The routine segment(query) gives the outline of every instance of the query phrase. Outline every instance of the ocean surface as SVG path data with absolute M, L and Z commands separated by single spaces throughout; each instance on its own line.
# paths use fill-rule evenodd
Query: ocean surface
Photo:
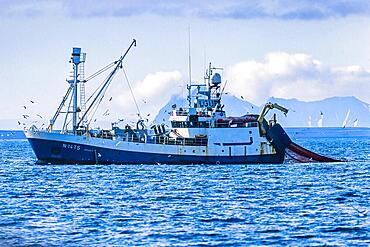
M 294 163 L 288 160 L 285 164 L 235 165 L 96 165 L 38 165 L 27 140 L 0 140 L 0 246 L 245 246 L 249 245 L 300 246 L 370 246 L 370 131 L 352 134 L 342 129 L 332 130 L 325 134 L 325 130 L 308 131 L 303 129 L 288 130 L 292 138 L 299 144 L 314 151 L 336 158 L 347 159 L 346 163 Z

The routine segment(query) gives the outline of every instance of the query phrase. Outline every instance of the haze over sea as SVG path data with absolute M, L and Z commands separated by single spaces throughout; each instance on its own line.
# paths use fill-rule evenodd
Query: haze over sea
M 293 245 L 298 246 L 347 245 L 370 246 L 370 175 L 370 129 L 310 129 L 290 129 L 290 136 L 299 144 L 311 150 L 333 157 L 348 159 L 346 163 L 298 163 L 247 165 L 130 165 L 38 165 L 28 142 L 24 140 L 6 140 L 0 142 L 0 246 L 206 246 Z

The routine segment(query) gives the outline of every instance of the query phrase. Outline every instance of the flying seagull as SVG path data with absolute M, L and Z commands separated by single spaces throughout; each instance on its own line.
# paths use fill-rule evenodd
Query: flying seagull
M 22 114 L 23 118 L 27 119 L 29 116 L 30 115 L 23 115 Z
M 107 109 L 103 114 L 103 116 L 108 116 L 109 114 L 109 109 Z
M 36 114 L 36 115 L 42 119 L 42 116 L 38 114 Z
M 109 101 L 111 101 L 113 97 L 110 97 Z
M 30 101 L 32 104 L 35 103 L 34 101 L 30 100 Z

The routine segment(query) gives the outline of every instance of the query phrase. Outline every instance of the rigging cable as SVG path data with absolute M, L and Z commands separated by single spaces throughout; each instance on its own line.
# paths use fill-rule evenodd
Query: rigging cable
M 110 68 L 115 64 L 118 62 L 116 61 L 114 62 L 111 63 L 111 64 L 100 70 L 87 78 L 85 81 L 85 82 L 91 79 L 92 79 L 97 76 L 97 75 L 99 75 L 104 72 Z M 87 100 L 86 103 L 88 103 L 91 99 L 104 84 L 104 82 L 100 84 L 90 96 Z M 107 79 L 107 76 L 106 79 L 104 81 L 108 80 Z M 98 74 L 99 71 L 101 72 Z
M 133 99 L 138 113 L 139 118 L 142 119 L 142 118 L 139 107 L 138 105 L 135 97 L 131 86 L 126 73 L 124 68 L 122 67 L 123 72 L 127 83 L 131 93 Z
M 84 82 L 86 82 L 92 79 L 101 74 L 109 69 L 119 61 L 115 61 L 111 63 L 105 67 L 99 70 L 85 79 Z M 90 96 L 87 100 L 86 103 L 88 103 L 93 97 L 97 92 L 103 85 L 105 83 L 101 83 Z M 105 78 L 104 82 L 106 80 Z
M 102 93 L 102 95 L 99 100 L 95 107 L 95 109 L 91 115 L 89 122 L 89 126 L 94 117 L 96 112 L 97 112 L 98 109 L 103 99 L 108 88 L 107 86 Z
M 79 127 L 81 123 L 85 118 L 96 103 L 99 99 L 98 105 L 100 104 L 108 87 L 117 71 L 120 68 L 122 68 L 122 62 L 131 48 L 132 46 L 136 46 L 136 41 L 134 38 L 129 47 L 126 51 L 119 59 L 120 60 L 115 61 L 114 64 L 115 65 L 113 71 L 110 73 L 100 89 L 98 93 L 93 100 L 90 105 L 82 116 L 77 124 L 76 128 L 78 128 Z
M 101 91 L 101 95 L 97 98 L 99 99 L 95 105 L 90 108 L 95 108 L 92 112 L 92 114 L 90 114 L 90 112 L 86 114 L 85 118 L 90 118 L 90 121 L 89 119 L 88 124 L 90 124 L 92 120 L 95 115 L 96 112 L 99 107 L 100 103 L 101 103 L 106 91 L 108 87 L 107 87 Z M 89 98 L 87 102 L 88 102 L 97 91 L 98 89 L 103 88 L 103 84 L 101 84 Z M 104 81 L 108 80 L 109 75 L 108 75 Z
M 67 123 L 67 119 L 69 114 L 69 111 L 73 97 L 71 95 L 69 102 L 67 110 L 66 108 L 67 113 L 66 113 L 62 128 L 62 132 L 65 133 L 67 129 L 67 127 L 69 123 Z
M 103 68 L 97 71 L 91 75 L 87 77 L 84 81 L 85 82 L 86 82 L 94 78 L 104 72 L 109 69 L 117 63 L 117 61 L 114 61 Z
M 103 84 L 104 83 L 100 84 L 90 96 L 87 100 L 86 103 L 88 103 L 93 97 L 97 92 L 103 85 Z

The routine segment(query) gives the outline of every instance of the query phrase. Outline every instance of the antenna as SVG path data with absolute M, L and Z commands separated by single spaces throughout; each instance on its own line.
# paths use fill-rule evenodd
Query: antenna
M 206 62 L 207 59 L 206 54 L 206 46 L 204 46 L 204 52 L 203 57 L 204 55 L 203 60 L 203 71 L 207 72 L 206 71 L 206 65 L 207 67 Z
M 190 40 L 191 42 L 190 35 L 190 23 L 188 26 L 188 65 L 189 81 L 189 88 L 188 86 L 189 92 L 188 98 L 189 102 L 189 107 L 191 107 L 191 99 L 190 92 L 191 94 L 190 90 L 192 82 L 191 81 L 191 44 Z
M 190 23 L 188 26 L 188 64 L 189 80 L 189 85 L 191 85 L 191 46 L 190 31 Z

